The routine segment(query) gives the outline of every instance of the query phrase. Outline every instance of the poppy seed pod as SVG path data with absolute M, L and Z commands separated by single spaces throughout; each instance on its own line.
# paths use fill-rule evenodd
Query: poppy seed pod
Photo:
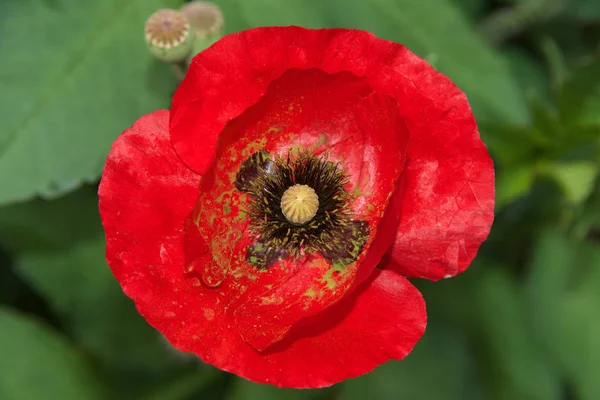
M 162 9 L 157 11 L 148 18 L 145 25 L 145 37 L 148 48 L 151 54 L 159 60 L 172 63 L 181 61 L 186 59 L 191 52 L 194 44 L 194 33 L 190 26 L 189 22 L 179 11 L 168 9 Z

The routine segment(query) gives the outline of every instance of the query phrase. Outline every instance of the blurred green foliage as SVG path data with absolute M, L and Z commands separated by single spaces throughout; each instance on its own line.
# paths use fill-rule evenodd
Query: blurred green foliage
M 370 374 L 319 391 L 285 390 L 254 384 L 216 370 L 174 349 L 144 321 L 120 290 L 104 261 L 104 238 L 97 211 L 96 184 L 112 140 L 140 116 L 167 105 L 177 83 L 167 67 L 147 56 L 141 31 L 146 17 L 157 8 L 180 6 L 179 0 L 84 1 L 62 0 L 7 0 L 0 2 L 0 358 L 0 400 L 67 399 L 135 399 L 178 400 L 213 398 L 233 400 L 260 399 L 435 399 L 600 400 L 600 191 L 599 187 L 600 137 L 600 0 L 216 0 L 224 13 L 228 33 L 255 26 L 296 24 L 311 27 L 349 27 L 369 30 L 382 37 L 403 43 L 447 75 L 466 92 L 479 123 L 481 134 L 495 160 L 497 175 L 497 208 L 494 229 L 470 270 L 455 279 L 439 282 L 415 281 L 428 303 L 429 324 L 427 333 L 406 360 L 385 364 Z

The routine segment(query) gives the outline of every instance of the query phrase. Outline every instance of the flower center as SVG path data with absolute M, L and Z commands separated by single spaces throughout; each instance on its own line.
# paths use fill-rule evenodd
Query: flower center
M 329 161 L 326 155 L 318 158 L 305 151 L 295 154 L 290 151 L 287 156 L 271 156 L 265 149 L 253 154 L 242 163 L 236 175 L 235 184 L 236 189 L 249 194 L 251 202 L 248 212 L 251 221 L 250 227 L 256 241 L 248 247 L 246 256 L 248 263 L 262 269 L 268 268 L 278 260 L 290 257 L 297 258 L 304 254 L 319 253 L 335 267 L 345 267 L 358 259 L 369 236 L 369 226 L 366 221 L 354 220 L 349 205 L 352 197 L 345 188 L 348 178 L 340 164 Z
M 319 205 L 319 199 L 314 189 L 307 185 L 296 184 L 287 189 L 283 194 L 281 201 L 281 209 L 286 219 L 294 225 L 302 225 L 313 219 L 317 212 Z

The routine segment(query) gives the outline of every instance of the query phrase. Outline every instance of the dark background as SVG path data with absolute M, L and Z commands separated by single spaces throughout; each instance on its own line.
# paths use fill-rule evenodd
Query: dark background
M 0 399 L 141 399 L 145 400 L 244 399 L 514 399 L 519 400 L 600 399 L 600 193 L 598 186 L 600 131 L 600 0 L 220 0 L 227 33 L 255 26 L 296 24 L 308 27 L 345 27 L 367 29 L 384 38 L 403 43 L 448 76 L 466 92 L 497 168 L 497 216 L 492 232 L 469 271 L 456 278 L 435 283 L 414 279 L 427 301 L 429 322 L 426 334 L 405 361 L 388 363 L 372 373 L 323 390 L 305 391 L 281 390 L 254 384 L 206 366 L 194 357 L 177 352 L 139 316 L 110 273 L 104 259 L 104 239 L 97 211 L 96 187 L 108 149 L 116 136 L 142 115 L 167 106 L 177 83 L 169 67 L 149 57 L 143 39 L 143 22 L 155 9 L 181 6 L 178 0 L 0 0 Z

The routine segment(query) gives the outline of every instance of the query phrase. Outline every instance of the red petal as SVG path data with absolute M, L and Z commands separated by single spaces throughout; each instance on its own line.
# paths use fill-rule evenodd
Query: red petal
M 427 65 L 411 53 L 403 46 L 378 38 L 367 32 L 343 29 L 331 29 L 313 30 L 297 27 L 272 27 L 252 29 L 226 36 L 212 46 L 195 57 L 184 80 L 174 95 L 170 125 L 172 141 L 177 152 L 190 167 L 200 173 L 204 173 L 212 162 L 218 138 L 226 123 L 242 114 L 247 108 L 258 101 L 265 92 L 270 82 L 279 77 L 287 70 L 317 68 L 329 73 L 349 71 L 360 77 L 366 76 L 372 87 L 378 91 L 385 87 L 397 86 L 401 88 L 413 85 L 410 79 L 394 72 L 395 63 L 406 63 L 418 59 L 422 64 Z M 415 88 L 405 88 L 410 91 Z
M 293 326 L 304 318 L 317 314 L 340 300 L 371 273 L 391 243 L 397 226 L 398 214 L 385 211 L 403 166 L 407 139 L 402 122 L 397 116 L 397 103 L 388 96 L 375 94 L 366 81 L 349 73 L 330 75 L 318 70 L 290 70 L 272 83 L 261 100 L 229 124 L 220 135 L 215 167 L 208 170 L 201 188 L 199 202 L 192 216 L 186 241 L 189 251 L 187 263 L 206 285 L 213 287 L 234 310 L 238 330 L 247 341 L 260 351 L 282 339 Z M 285 155 L 293 148 L 305 148 L 318 155 L 328 151 L 329 160 L 336 162 L 350 175 L 347 189 L 357 194 L 351 205 L 354 220 L 366 221 L 371 229 L 361 255 L 356 262 L 337 271 L 321 256 L 314 254 L 297 261 L 284 259 L 262 272 L 246 261 L 247 247 L 256 241 L 256 235 L 248 227 L 247 210 L 250 197 L 236 189 L 232 178 L 251 153 L 264 149 L 273 155 Z
M 175 346 L 182 351 L 193 352 L 206 362 L 254 381 L 286 387 L 323 387 L 367 372 L 390 359 L 400 359 L 407 355 L 424 332 L 426 321 L 425 304 L 419 292 L 403 278 L 392 272 L 377 270 L 347 298 L 317 317 L 307 321 L 276 345 L 261 353 L 244 341 L 233 324 L 235 311 L 223 298 L 219 292 L 202 284 L 197 279 L 184 276 L 183 229 L 184 221 L 195 201 L 200 178 L 184 166 L 171 147 L 166 130 L 167 111 L 158 111 L 141 119 L 115 142 L 107 161 L 99 191 L 101 213 L 107 237 L 107 259 L 125 293 L 134 300 L 141 314 Z
M 99 189 L 99 206 L 107 242 L 106 252 L 108 263 L 127 294 L 134 299 L 151 295 L 147 291 L 132 292 L 129 285 L 136 282 L 142 282 L 152 276 L 168 277 L 182 274 L 183 236 L 183 222 L 193 207 L 201 178 L 184 164 L 173 150 L 168 133 L 169 111 L 160 110 L 141 118 L 115 141 L 107 159 Z M 165 299 L 160 295 L 154 299 L 158 307 Z
M 341 302 L 296 330 L 282 341 L 261 353 L 245 342 L 232 325 L 232 310 L 226 307 L 215 292 L 207 288 L 194 285 L 192 281 L 171 281 L 166 277 L 155 276 L 152 280 L 139 281 L 128 288 L 139 310 L 153 326 L 163 332 L 173 345 L 182 351 L 195 353 L 204 361 L 224 370 L 259 383 L 268 383 L 280 387 L 307 388 L 325 387 L 349 378 L 357 377 L 392 359 L 400 360 L 409 353 L 425 331 L 426 321 L 425 303 L 419 291 L 405 279 L 391 271 L 376 270 L 359 288 Z M 132 264 L 128 265 L 133 275 L 144 266 Z
M 346 299 L 297 330 L 281 342 L 274 346 L 262 357 L 256 358 L 257 353 L 240 349 L 239 353 L 248 359 L 236 361 L 228 367 L 223 364 L 222 369 L 242 368 L 235 372 L 248 379 L 262 383 L 271 383 L 277 386 L 304 388 L 328 386 L 345 379 L 358 376 L 370 371 L 377 366 L 391 359 L 402 359 L 409 353 L 425 331 L 426 321 L 425 303 L 419 291 L 405 279 L 390 271 L 377 270 Z
M 455 125 L 442 123 L 421 127 L 420 136 L 412 135 L 409 147 L 409 159 L 404 176 L 404 197 L 398 200 L 397 205 L 401 211 L 401 219 L 394 245 L 379 266 L 390 268 L 405 276 L 437 280 L 454 276 L 466 270 L 475 256 L 480 245 L 488 236 L 494 217 L 494 172 L 492 160 L 480 139 L 467 106 L 447 111 L 453 113 L 463 112 L 463 121 L 457 115 Z
M 360 77 L 365 77 L 374 90 L 390 95 L 398 101 L 400 113 L 410 131 L 409 161 L 405 178 L 405 197 L 397 200 L 402 207 L 401 225 L 390 257 L 395 259 L 399 272 L 407 276 L 434 279 L 452 276 L 466 269 L 489 232 L 493 218 L 494 189 L 492 163 L 480 138 L 466 96 L 446 77 L 401 45 L 377 38 L 368 32 L 342 29 L 311 30 L 297 27 L 256 28 L 227 36 L 195 58 L 186 77 L 173 99 L 171 133 L 175 148 L 189 166 L 199 172 L 204 172 L 213 160 L 217 139 L 226 123 L 241 114 L 264 94 L 269 83 L 291 68 L 318 68 L 330 73 L 349 71 Z

